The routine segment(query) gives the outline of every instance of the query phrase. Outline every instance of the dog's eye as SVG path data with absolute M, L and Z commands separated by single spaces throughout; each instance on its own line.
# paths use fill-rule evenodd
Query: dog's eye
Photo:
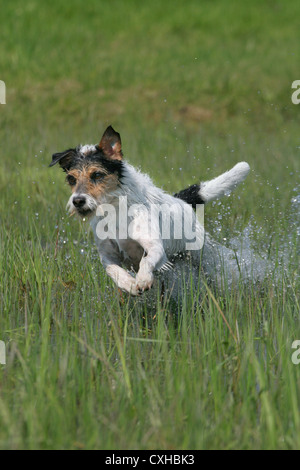
M 92 173 L 91 177 L 90 177 L 93 182 L 97 182 L 104 178 L 105 175 L 103 173 L 99 172 L 96 172 Z
M 76 185 L 76 178 L 74 176 L 70 175 L 68 175 L 67 178 L 67 182 L 72 186 Z

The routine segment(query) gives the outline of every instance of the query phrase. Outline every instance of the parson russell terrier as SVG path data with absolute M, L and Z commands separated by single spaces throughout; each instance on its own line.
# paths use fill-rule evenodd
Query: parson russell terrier
M 172 196 L 155 186 L 149 177 L 136 169 L 123 159 L 120 136 L 110 125 L 104 133 L 98 145 L 81 145 L 53 155 L 50 167 L 58 163 L 67 174 L 66 179 L 72 190 L 72 194 L 67 205 L 70 213 L 76 213 L 83 218 L 89 217 L 102 265 L 119 288 L 135 296 L 139 295 L 152 287 L 155 272 L 170 270 L 178 255 L 191 259 L 194 266 L 199 266 L 201 249 L 204 241 L 204 225 L 197 219 L 197 208 L 203 208 L 204 204 L 229 192 L 245 179 L 250 169 L 246 162 L 240 162 L 230 170 L 212 180 L 191 186 Z

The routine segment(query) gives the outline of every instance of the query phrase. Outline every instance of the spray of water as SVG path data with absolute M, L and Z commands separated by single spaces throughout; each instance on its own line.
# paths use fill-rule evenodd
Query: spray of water
M 207 235 L 205 245 L 203 251 L 203 259 L 202 263 L 205 274 L 217 284 L 215 285 L 224 287 L 224 283 L 226 283 L 226 288 L 230 288 L 238 282 L 251 283 L 261 283 L 265 280 L 271 278 L 275 284 L 285 272 L 293 272 L 296 277 L 299 278 L 299 261 L 300 249 L 299 245 L 300 223 L 300 187 L 296 187 L 293 192 L 295 193 L 291 200 L 291 208 L 285 222 L 286 226 L 281 232 L 282 234 L 279 240 L 272 240 L 274 245 L 265 243 L 264 248 L 258 251 L 254 242 L 254 236 L 259 232 L 263 233 L 263 229 L 256 226 L 252 220 L 244 229 L 226 242 L 226 246 L 214 240 L 211 236 Z M 216 223 L 216 230 L 221 230 L 221 221 L 224 214 L 219 213 Z M 225 217 L 229 214 L 225 212 Z

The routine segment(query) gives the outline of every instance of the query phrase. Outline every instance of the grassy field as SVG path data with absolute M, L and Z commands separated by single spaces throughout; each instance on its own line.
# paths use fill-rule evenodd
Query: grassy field
M 295 198 L 299 193 L 300 107 L 291 103 L 291 83 L 299 78 L 299 1 L 272 1 L 244 3 L 237 0 L 145 1 L 27 1 L 15 0 L 1 5 L 1 32 L 0 79 L 7 83 L 6 105 L 0 105 L 0 271 L 0 339 L 6 343 L 7 363 L 0 366 L 0 449 L 300 449 L 300 366 L 292 364 L 292 341 L 300 339 L 299 276 L 299 253 Z M 48 169 L 52 153 L 83 143 L 96 143 L 109 123 L 121 133 L 125 157 L 153 177 L 156 183 L 171 192 L 217 175 L 242 159 L 248 161 L 253 170 L 242 187 L 220 204 L 212 204 L 205 212 L 206 229 L 219 241 L 240 236 L 245 227 L 250 225 L 252 243 L 258 253 L 267 253 L 276 260 L 287 252 L 278 280 L 270 279 L 258 290 L 255 285 L 243 286 L 221 297 L 208 293 L 194 313 L 191 299 L 186 299 L 181 317 L 176 320 L 157 302 L 155 317 L 142 306 L 133 308 L 121 299 L 100 265 L 87 224 L 67 216 L 65 208 L 69 192 L 59 168 Z

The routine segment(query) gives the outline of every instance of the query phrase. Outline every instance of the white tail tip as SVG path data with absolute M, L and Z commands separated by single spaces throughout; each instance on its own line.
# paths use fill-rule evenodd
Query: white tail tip
M 222 196 L 226 193 L 228 193 L 235 189 L 237 185 L 244 181 L 250 170 L 250 165 L 246 162 L 238 162 L 232 169 L 213 179 L 213 180 L 201 183 L 199 193 L 200 197 L 206 202 L 216 199 Z

